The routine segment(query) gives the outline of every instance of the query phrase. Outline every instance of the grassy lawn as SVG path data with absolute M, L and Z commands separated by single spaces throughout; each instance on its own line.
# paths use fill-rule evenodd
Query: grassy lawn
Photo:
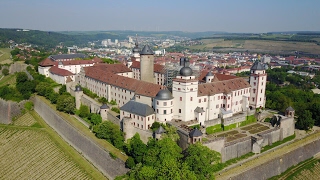
M 0 64 L 3 64 L 12 62 L 12 60 L 10 58 L 11 54 L 10 53 L 11 49 L 7 48 L 0 48 Z
M 102 147 L 106 149 L 115 155 L 120 159 L 124 161 L 128 158 L 125 154 L 122 154 L 120 150 L 116 148 L 111 144 L 105 140 L 101 139 L 99 139 L 84 125 L 76 119 L 68 114 L 61 112 L 57 111 L 58 114 L 80 131 L 85 135 L 93 140 Z M 55 110 L 56 108 L 56 106 L 52 104 L 46 99 L 44 97 L 38 96 L 40 98 L 48 105 L 53 109 Z
M 15 76 L 14 74 L 9 74 L 11 75 L 4 76 L 0 81 L 0 86 L 3 86 L 9 84 L 15 84 L 16 81 Z

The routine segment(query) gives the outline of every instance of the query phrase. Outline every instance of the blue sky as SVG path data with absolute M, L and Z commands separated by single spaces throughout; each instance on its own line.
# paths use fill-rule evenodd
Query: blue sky
M 0 13 L 0 28 L 22 28 L 50 31 L 114 30 L 163 31 L 172 31 L 176 30 L 183 31 L 215 31 L 238 32 L 259 32 L 282 31 L 294 31 L 298 30 L 309 31 L 320 31 L 320 0 L 156 0 L 52 0 L 1 0 Z

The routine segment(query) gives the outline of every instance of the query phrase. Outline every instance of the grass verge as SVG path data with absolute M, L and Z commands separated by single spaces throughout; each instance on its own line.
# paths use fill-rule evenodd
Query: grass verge
M 0 83 L 0 87 L 5 85 L 8 84 L 14 84 L 15 82 L 15 78 L 14 80 L 15 76 L 16 75 L 12 74 L 10 75 L 5 76 L 1 79 Z
M 273 145 L 268 145 L 264 147 L 263 148 L 261 151 L 261 153 L 273 148 L 280 145 L 292 140 L 295 138 L 295 134 L 293 135 L 285 138 L 281 141 L 278 141 L 272 144 Z

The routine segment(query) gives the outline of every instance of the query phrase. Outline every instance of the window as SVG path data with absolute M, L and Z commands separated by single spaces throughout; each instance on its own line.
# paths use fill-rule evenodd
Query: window
M 159 110 L 157 108 L 157 113 L 159 113 Z
M 135 114 L 134 117 L 135 119 Z
M 139 120 L 139 116 L 137 116 L 138 121 Z
M 256 82 L 254 82 L 254 86 L 256 86 Z
M 159 105 L 159 101 L 157 101 L 157 105 Z
M 253 89 L 253 93 L 256 93 L 256 89 Z
M 220 96 L 218 96 L 218 100 L 220 100 Z
M 193 99 L 193 97 L 190 97 L 190 101 L 194 100 Z
M 199 99 L 199 103 L 201 103 L 201 99 Z
M 171 113 L 173 113 L 173 109 L 171 109 Z
M 182 101 L 182 97 L 180 97 L 180 101 Z
M 230 106 L 228 103 L 227 107 L 229 108 Z
M 190 91 L 193 91 L 193 88 L 190 88 Z
M 253 96 L 252 100 L 254 103 L 255 98 Z
M 254 80 L 256 80 L 256 77 L 254 77 Z
M 219 105 L 216 105 L 216 109 L 220 108 L 219 107 Z
M 263 90 L 261 88 L 261 94 Z
M 173 105 L 173 101 L 171 101 L 171 105 Z
M 165 109 L 163 112 L 165 114 L 167 114 Z
M 260 102 L 262 99 L 263 98 L 260 98 Z
M 204 98 L 204 102 L 206 102 L 206 98 Z
M 178 91 L 182 90 L 180 89 L 182 88 L 178 88 Z
M 167 102 L 163 102 L 163 106 L 167 106 Z
M 181 113 L 181 109 L 179 109 L 179 113 Z
M 148 117 L 148 122 L 150 119 L 150 117 Z

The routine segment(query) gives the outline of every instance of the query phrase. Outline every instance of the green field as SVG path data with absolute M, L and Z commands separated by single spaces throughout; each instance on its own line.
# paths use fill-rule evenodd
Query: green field
M 294 53 L 294 51 L 302 51 L 308 53 L 316 54 L 320 54 L 320 46 L 313 42 L 307 42 L 285 41 L 273 40 L 270 37 L 269 40 L 226 40 L 222 39 L 202 39 L 203 44 L 199 45 L 189 46 L 186 47 L 192 50 L 211 51 L 213 50 L 222 51 L 226 50 L 231 51 L 246 51 L 266 53 L 268 52 L 281 53 Z M 279 38 L 278 36 L 273 38 Z
M 12 60 L 10 58 L 11 54 L 10 53 L 11 49 L 7 48 L 0 48 L 0 64 L 4 64 L 8 63 L 8 64 L 12 62 Z
M 1 162 L 0 175 L 0 179 L 106 179 L 106 177 L 101 173 L 86 160 L 74 149 L 69 145 L 41 119 L 37 113 L 31 110 L 14 121 L 12 125 L 0 125 L 0 156 Z

